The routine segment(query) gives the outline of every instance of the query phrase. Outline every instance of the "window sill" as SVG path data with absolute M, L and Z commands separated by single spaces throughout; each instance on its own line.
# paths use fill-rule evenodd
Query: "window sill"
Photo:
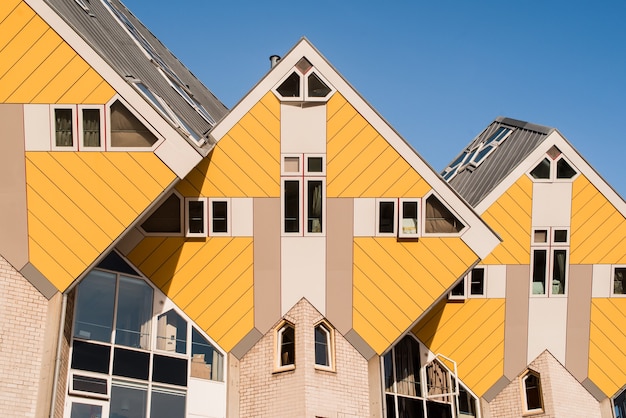
M 321 372 L 336 374 L 336 371 L 334 367 L 330 367 L 319 365 L 315 365 L 315 370 Z
M 295 365 L 289 365 L 287 366 L 283 366 L 279 368 L 277 368 L 271 373 L 274 374 L 280 374 L 286 372 L 294 371 L 295 369 Z
M 527 416 L 532 416 L 539 415 L 544 413 L 544 410 L 542 409 L 537 409 L 535 410 L 527 411 L 523 411 L 522 416 L 526 417 Z

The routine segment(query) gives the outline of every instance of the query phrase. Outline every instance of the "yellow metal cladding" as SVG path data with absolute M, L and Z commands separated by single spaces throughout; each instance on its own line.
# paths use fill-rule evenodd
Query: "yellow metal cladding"
M 626 299 L 622 298 L 592 298 L 589 356 L 589 369 L 588 376 L 591 381 L 601 389 L 606 396 L 611 397 L 623 387 L 623 383 L 626 379 L 626 353 L 624 349 L 626 345 L 626 332 L 623 325 L 626 321 Z
M 482 264 L 507 264 L 511 265 L 530 264 L 530 235 L 532 223 L 532 181 L 524 175 L 504 193 L 481 216 L 484 221 L 499 234 L 503 241 L 483 260 Z
M 432 188 L 401 156 L 356 110 L 345 98 L 336 92 L 327 104 L 327 197 L 422 197 Z
M 219 141 L 213 150 L 183 181 L 177 189 L 182 193 L 190 196 L 233 197 L 280 197 L 280 103 L 270 91 Z
M 61 291 L 65 290 L 77 276 L 81 274 L 162 192 L 175 178 L 174 173 L 152 153 L 136 152 L 118 152 L 114 153 L 94 152 L 26 152 L 26 171 L 30 262 Z
M 251 237 L 213 237 L 205 239 L 186 239 L 182 237 L 147 237 L 129 255 L 129 260 L 136 266 L 199 326 L 225 350 L 229 351 L 254 327 L 253 302 L 253 246 Z
M 53 103 L 103 104 L 109 101 L 115 93 L 112 87 L 99 75 L 45 22 L 22 0 L 1 0 L 0 5 L 0 103 Z
M 353 296 L 353 327 L 376 352 L 381 354 L 451 286 L 477 259 L 476 254 L 459 238 L 422 237 L 418 242 L 398 242 L 396 238 L 380 238 L 360 237 L 354 239 Z
M 504 354 L 505 299 L 468 299 L 462 302 L 448 303 L 444 300 L 434 307 L 428 314 L 412 331 L 433 353 L 443 354 L 457 363 L 459 377 L 479 398 L 504 375 Z
M 617 264 L 626 263 L 626 256 L 624 249 L 626 242 L 626 218 L 610 203 L 606 197 L 591 184 L 587 178 L 581 175 L 573 182 L 572 198 L 571 240 L 570 255 L 572 264 Z

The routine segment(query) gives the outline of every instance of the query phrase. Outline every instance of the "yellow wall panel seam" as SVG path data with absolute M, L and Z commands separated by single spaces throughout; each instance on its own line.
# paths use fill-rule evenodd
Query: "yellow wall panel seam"
M 117 93 L 106 81 L 102 80 L 94 89 L 84 100 L 84 104 L 95 104 L 108 103 Z
M 70 102 L 84 104 L 86 100 L 100 84 L 101 77 L 90 67 L 79 77 L 77 77 L 74 83 L 60 100 L 60 102 Z
M 233 326 L 241 321 L 241 320 L 250 309 L 246 310 L 245 309 L 252 302 L 253 296 L 253 291 L 250 287 L 226 312 L 217 319 L 214 319 L 210 314 L 208 320 L 212 321 L 209 325 L 205 316 L 197 318 L 198 323 L 202 323 L 208 334 L 213 336 L 220 345 L 222 345 L 222 339 Z M 239 315 L 236 317 L 226 316 L 226 314 L 231 314 L 232 310 Z M 242 337 L 246 332 L 242 330 Z M 244 309 L 240 306 L 238 305 L 243 305 Z
M 347 142 L 341 150 L 333 154 L 333 150 L 327 149 L 327 154 L 328 158 L 327 165 L 327 187 L 329 192 L 333 189 L 339 189 L 331 194 L 334 196 L 339 196 L 339 190 L 343 190 L 345 185 L 348 181 L 353 179 L 345 178 L 350 176 L 345 174 L 349 168 L 348 166 L 353 158 L 358 158 L 361 152 L 366 149 L 376 140 L 377 134 L 372 130 L 362 130 L 355 139 Z M 375 135 L 370 136 L 366 134 L 368 133 Z
M 61 291 L 65 290 L 73 280 L 74 276 L 65 269 L 64 266 L 60 265 L 54 256 L 48 253 L 41 245 L 31 238 L 29 238 L 29 257 L 32 263 L 55 287 Z
M 6 18 L 14 12 L 16 8 L 22 4 L 22 0 L 3 0 L 0 4 L 0 26 Z
M 353 290 L 353 294 L 354 308 L 359 310 L 361 312 L 367 312 L 367 316 L 364 316 L 377 330 L 384 338 L 388 345 L 399 336 L 402 331 L 378 308 L 378 305 L 371 300 L 356 287 Z M 371 322 L 376 319 L 378 319 L 377 323 Z
M 614 212 L 609 219 L 604 222 L 601 227 L 596 230 L 594 234 L 597 238 L 603 237 L 603 239 L 599 240 L 596 246 L 595 245 L 584 259 L 589 260 L 588 264 L 595 264 L 606 260 L 609 264 L 611 260 L 607 260 L 607 256 L 619 243 L 624 238 L 624 234 L 619 234 L 619 232 L 626 232 L 624 226 L 626 222 L 623 217 L 616 212 Z M 589 241 L 596 241 L 593 239 L 589 239 Z
M 148 259 L 158 246 L 168 238 L 160 236 L 148 236 L 144 237 L 138 245 L 134 247 L 128 255 L 128 259 L 136 266 L 141 270 L 141 267 L 146 260 Z
M 349 160 L 344 161 L 344 167 L 340 174 L 333 180 L 332 186 L 337 189 L 336 195 L 340 197 L 362 197 L 364 190 L 376 175 L 380 174 L 369 170 L 375 160 L 377 155 L 381 154 L 388 145 L 382 141 L 379 136 L 376 139 L 365 146 L 358 153 L 352 154 Z M 352 144 L 356 144 L 355 140 Z
M 236 323 L 232 325 L 228 331 L 220 338 L 220 344 L 222 348 L 228 351 L 234 347 L 254 327 L 254 308 L 250 308 Z
M 136 157 L 142 154 L 147 155 L 152 153 L 129 152 L 105 152 L 100 154 L 114 166 L 119 167 L 123 167 L 122 173 L 127 177 L 129 181 L 142 186 L 138 188 L 147 199 L 153 200 L 163 192 L 175 178 L 174 173 L 162 162 L 155 155 L 151 155 L 149 159 L 144 157 L 140 162 Z M 153 164 L 149 164 L 149 160 L 153 160 Z M 158 173 L 163 171 L 163 175 Z
M 141 168 L 164 190 L 176 179 L 176 175 L 155 155 L 150 152 L 130 152 L 126 154 L 134 159 Z
M 617 390 L 621 389 L 621 385 L 612 380 L 612 378 L 606 374 L 604 370 L 594 361 L 590 357 L 589 366 L 588 378 L 595 383 L 602 391 L 606 396 L 614 396 Z M 595 347 L 593 345 L 589 348 L 591 353 Z
M 6 80 L 11 81 L 11 75 L 15 81 L 19 77 L 19 71 L 13 71 L 18 64 L 22 63 L 23 59 L 36 44 L 38 39 L 45 33 L 46 27 L 40 19 L 32 18 L 20 31 L 0 52 L 0 79 L 2 79 L 3 84 L 7 82 Z M 24 63 L 33 62 L 27 60 Z
M 149 257 L 137 267 L 141 269 L 142 273 L 148 277 L 152 277 L 158 269 L 162 267 L 173 254 L 179 251 L 181 246 L 184 245 L 184 237 L 169 237 L 161 241 L 158 245 L 154 247 Z
M 20 2 L 6 17 L 0 24 L 0 54 L 3 52 L 7 45 L 11 43 L 25 28 L 33 19 L 37 18 L 37 16 L 29 6 L 22 2 Z
M 210 252 L 205 258 L 203 253 L 206 248 L 212 248 L 204 243 L 183 239 L 183 244 L 179 247 L 172 248 L 172 253 L 168 255 L 164 254 L 163 257 L 167 256 L 160 268 L 151 276 L 151 280 L 158 284 L 158 285 L 167 296 L 171 298 L 183 287 L 188 283 L 186 278 L 190 277 L 193 279 L 196 275 L 187 273 L 188 269 L 195 265 L 204 266 L 211 261 L 213 256 Z M 201 271 L 202 267 L 196 267 L 195 272 Z
M 613 359 L 602 351 L 598 345 L 593 342 L 590 342 L 590 359 L 589 363 L 590 367 L 589 376 L 593 381 L 592 365 L 596 366 L 596 373 L 600 373 L 606 377 L 610 383 L 594 381 L 603 391 L 611 393 L 622 386 L 619 382 L 623 382 L 625 376 L 623 372 L 617 373 L 619 370 Z M 602 356 L 602 360 L 598 358 Z M 611 373 L 607 373 L 610 369 Z M 602 364 L 598 363 L 599 360 Z
M 66 63 L 58 74 L 55 75 L 41 92 L 35 99 L 44 98 L 50 103 L 73 104 L 77 101 L 70 97 L 66 97 L 64 102 L 61 100 L 72 86 L 75 80 L 82 75 L 88 70 L 88 66 L 84 60 L 74 53 L 73 58 Z
M 274 164 L 280 166 L 280 140 L 267 130 L 264 125 L 249 113 L 249 117 L 244 116 L 238 125 L 248 136 L 251 140 L 248 146 L 250 150 L 249 153 L 253 154 L 256 159 L 258 155 L 265 155 L 264 161 L 268 159 L 273 160 Z
M 364 315 L 359 311 L 357 307 L 353 307 L 353 328 L 370 346 L 373 349 L 380 355 L 389 347 L 390 343 L 379 331 L 376 327 L 370 323 Z
M 327 122 L 330 121 L 337 112 L 341 111 L 342 107 L 346 105 L 347 101 L 345 99 L 340 93 L 336 92 L 329 100 L 327 104 Z

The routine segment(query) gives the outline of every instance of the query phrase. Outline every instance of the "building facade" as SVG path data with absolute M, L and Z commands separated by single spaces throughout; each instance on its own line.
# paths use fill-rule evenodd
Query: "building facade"
M 0 118 L 3 126 L 0 173 L 0 412 L 3 416 L 98 417 L 409 417 L 624 416 L 626 375 L 620 321 L 626 312 L 622 304 L 626 205 L 555 129 L 498 117 L 442 174 L 434 172 L 305 38 L 298 42 L 233 109 L 228 110 L 117 0 L 5 0 L 0 6 Z

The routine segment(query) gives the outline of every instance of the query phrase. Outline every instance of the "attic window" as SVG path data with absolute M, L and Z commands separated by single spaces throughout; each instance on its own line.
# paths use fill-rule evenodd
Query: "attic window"
M 277 91 L 281 96 L 286 97 L 300 97 L 300 77 L 297 73 L 293 72 L 277 89 Z
M 292 101 L 296 102 L 311 101 L 323 102 L 332 93 L 333 89 L 330 85 L 315 69 L 307 59 L 303 57 L 295 66 L 291 73 L 285 76 L 274 89 L 275 94 L 283 101 Z
M 182 200 L 177 194 L 173 193 L 142 223 L 141 227 L 145 232 L 150 233 L 180 234 L 182 230 L 181 224 Z
M 551 164 L 548 158 L 544 158 L 531 172 L 531 176 L 536 179 L 549 179 L 550 177 L 550 168 Z
M 552 147 L 547 153 L 547 155 L 531 170 L 529 174 L 534 180 L 543 181 L 565 181 L 573 178 L 578 174 L 577 170 L 570 164 L 556 147 Z
M 479 142 L 471 148 L 469 148 L 458 157 L 441 173 L 445 180 L 448 181 L 454 177 L 455 175 L 466 167 L 477 167 L 501 144 L 508 138 L 513 131 L 513 129 L 505 126 L 501 126 L 485 140 Z
M 320 78 L 317 74 L 311 73 L 308 77 L 308 97 L 325 97 L 329 94 L 331 90 Z
M 111 142 L 111 147 L 150 147 L 157 142 L 157 137 L 142 123 L 137 118 L 134 114 L 123 105 L 120 101 L 117 100 L 110 106 Z
M 465 226 L 435 195 L 430 195 L 426 200 L 425 233 L 442 234 L 450 234 L 459 233 Z

